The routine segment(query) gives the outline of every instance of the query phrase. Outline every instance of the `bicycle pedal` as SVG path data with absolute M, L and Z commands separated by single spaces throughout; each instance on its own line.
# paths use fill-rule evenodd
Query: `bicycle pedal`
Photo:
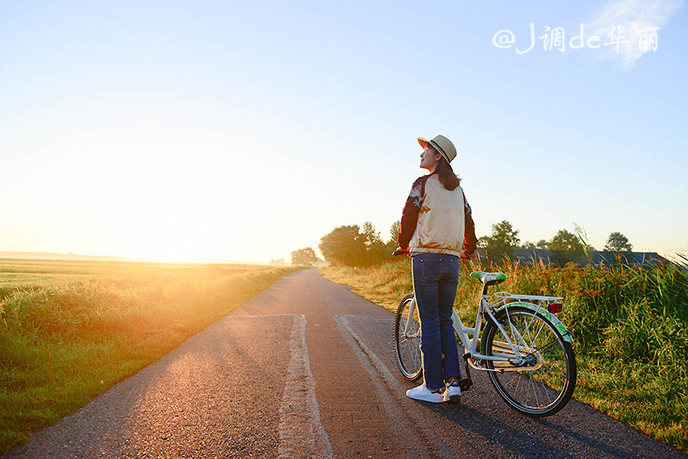
M 468 391 L 472 385 L 472 380 L 468 378 L 464 378 L 459 380 L 459 386 L 462 392 Z

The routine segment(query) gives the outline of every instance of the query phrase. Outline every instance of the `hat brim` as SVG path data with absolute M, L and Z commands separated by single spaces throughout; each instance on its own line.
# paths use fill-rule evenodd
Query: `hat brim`
M 423 149 L 426 149 L 429 142 L 427 139 L 420 137 L 418 137 L 417 140 L 420 145 Z

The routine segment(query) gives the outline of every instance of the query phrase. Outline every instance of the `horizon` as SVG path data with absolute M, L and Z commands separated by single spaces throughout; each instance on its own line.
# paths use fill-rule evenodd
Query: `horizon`
M 76 261 L 80 260 L 87 261 L 126 262 L 161 264 L 229 264 L 274 265 L 283 263 L 287 265 L 290 264 L 288 260 L 273 259 L 269 262 L 250 260 L 210 259 L 166 260 L 156 259 L 134 258 L 119 256 L 96 254 L 82 254 L 71 252 L 67 253 L 57 252 L 37 252 L 15 251 L 4 251 L 0 250 L 0 260 L 25 260 L 48 261 Z
M 51 252 L 0 251 L 0 260 L 7 260 L 68 261 L 82 260 L 87 261 L 103 261 L 172 264 L 235 264 L 276 265 L 291 265 L 291 259 L 281 258 L 273 258 L 269 261 L 259 260 L 206 259 L 186 259 L 188 260 L 134 258 L 110 255 Z M 685 262 L 685 253 L 679 252 L 670 256 L 666 256 L 653 251 L 640 252 L 635 250 L 628 251 L 611 251 L 592 247 L 593 251 L 599 253 L 616 253 L 657 254 L 670 261 L 681 263 Z M 514 249 L 540 251 L 552 251 L 548 248 L 526 248 L 521 245 L 513 247 Z M 317 255 L 320 260 L 327 262 L 318 251 Z M 485 248 L 477 247 L 476 252 L 485 250 Z M 390 261 L 394 261 L 394 257 L 390 256 Z
M 390 226 L 398 219 L 413 181 L 421 175 L 417 137 L 447 136 L 458 148 L 453 165 L 472 208 L 478 237 L 490 234 L 490 225 L 506 219 L 519 231 L 520 242 L 549 240 L 561 229 L 585 228 L 592 246 L 603 247 L 610 232 L 622 232 L 638 252 L 654 252 L 670 260 L 688 252 L 688 215 L 679 210 L 688 199 L 688 133 L 683 127 L 688 94 L 678 77 L 688 71 L 688 17 L 683 0 L 620 0 L 541 5 L 531 0 L 486 5 L 443 1 L 424 6 L 402 1 L 393 8 L 356 1 L 340 5 L 315 2 L 287 5 L 271 0 L 258 4 L 236 4 L 207 0 L 192 5 L 126 1 L 100 6 L 82 0 L 71 0 L 55 5 L 12 4 L 0 16 L 0 58 L 9 64 L 0 73 L 0 149 L 0 205 L 3 210 L 0 249 L 17 252 L 69 252 L 149 260 L 253 260 L 259 264 L 282 258 L 288 263 L 292 252 L 309 246 L 318 252 L 319 239 L 337 227 L 371 222 L 387 241 Z M 431 16 L 433 21 L 418 23 L 419 14 Z

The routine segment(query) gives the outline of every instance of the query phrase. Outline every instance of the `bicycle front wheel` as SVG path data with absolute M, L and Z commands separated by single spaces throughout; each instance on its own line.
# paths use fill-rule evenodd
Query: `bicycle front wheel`
M 564 340 L 561 334 L 551 322 L 541 314 L 524 307 L 508 307 L 495 317 L 501 326 L 501 330 L 494 322 L 488 321 L 482 336 L 482 353 L 487 356 L 500 357 L 506 360 L 484 360 L 492 383 L 502 398 L 512 407 L 525 414 L 538 417 L 551 415 L 562 409 L 569 401 L 574 391 L 576 380 L 576 365 L 571 343 Z
M 414 296 L 412 293 L 405 296 L 401 301 L 396 312 L 394 330 L 394 340 L 396 359 L 399 368 L 403 376 L 408 380 L 413 381 L 419 378 L 422 373 L 422 362 L 420 346 L 421 342 L 421 332 L 419 316 L 417 307 L 414 301 Z

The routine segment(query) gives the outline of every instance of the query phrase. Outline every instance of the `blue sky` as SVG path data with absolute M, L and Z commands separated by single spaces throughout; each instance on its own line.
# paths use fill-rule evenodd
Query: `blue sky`
M 70 252 L 185 261 L 203 259 L 270 261 L 307 246 L 317 248 L 320 238 L 336 226 L 372 221 L 384 237 L 399 215 L 412 181 L 420 175 L 418 136 L 447 135 L 460 152 L 453 164 L 473 208 L 478 236 L 489 234 L 491 224 L 509 219 L 524 240 L 550 239 L 560 229 L 583 225 L 594 247 L 601 248 L 610 232 L 621 231 L 637 249 L 668 255 L 688 251 L 686 130 L 688 22 L 685 3 L 673 0 L 568 2 L 504 1 L 480 2 L 213 2 L 2 2 L 0 21 L 0 135 L 0 204 L 4 216 L 0 229 L 0 250 Z M 627 34 L 656 25 L 657 49 L 639 53 L 636 37 L 616 54 L 607 34 L 620 25 Z M 565 51 L 543 49 L 545 27 L 564 29 Z M 597 33 L 601 47 L 570 49 L 570 40 L 584 23 L 584 40 Z M 501 30 L 511 30 L 516 42 L 510 49 L 495 47 L 492 37 Z M 530 46 L 530 24 L 534 23 L 535 43 L 531 52 L 517 54 Z

